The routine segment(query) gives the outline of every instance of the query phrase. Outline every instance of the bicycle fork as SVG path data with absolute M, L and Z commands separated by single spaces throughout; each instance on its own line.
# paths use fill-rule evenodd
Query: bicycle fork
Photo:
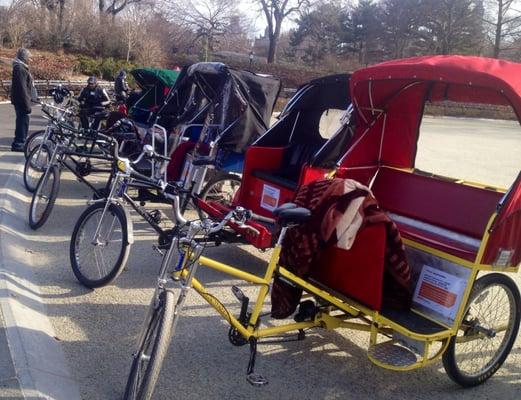
M 115 178 L 112 185 L 110 192 L 106 200 L 105 205 L 94 234 L 91 242 L 94 246 L 100 244 L 99 239 L 101 228 L 103 222 L 106 214 L 110 205 L 114 200 L 119 184 L 121 180 L 121 177 L 118 172 Z M 110 235 L 112 227 L 108 230 L 108 235 Z

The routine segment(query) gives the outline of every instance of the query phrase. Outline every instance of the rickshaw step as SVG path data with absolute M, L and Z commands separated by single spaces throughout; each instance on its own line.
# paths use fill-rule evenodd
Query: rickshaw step
M 417 356 L 413 352 L 406 348 L 391 341 L 387 341 L 369 347 L 368 352 L 369 357 L 382 364 L 394 367 L 406 367 L 415 364 L 417 361 Z

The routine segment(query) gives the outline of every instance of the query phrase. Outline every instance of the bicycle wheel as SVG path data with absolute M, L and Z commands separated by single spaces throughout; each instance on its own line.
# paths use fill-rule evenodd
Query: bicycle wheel
M 452 338 L 446 351 L 443 356 L 443 364 L 447 373 L 452 380 L 464 387 L 476 386 L 486 381 L 500 368 L 510 352 L 518 332 L 521 314 L 521 303 L 519 291 L 514 281 L 504 274 L 494 273 L 483 276 L 476 281 L 472 290 L 464 319 L 457 335 Z
M 241 184 L 241 179 L 239 176 L 232 174 L 226 173 L 224 174 L 220 174 L 210 180 L 206 185 L 200 195 L 201 199 L 208 201 L 216 201 L 227 206 L 231 206 L 233 200 Z
M 158 306 L 154 310 L 149 323 L 143 340 L 137 352 L 134 356 L 130 372 L 125 389 L 124 400 L 147 400 L 152 397 L 153 391 L 159 375 L 164 358 L 166 356 L 171 337 L 172 328 L 174 319 L 174 295 L 172 291 L 167 290 L 160 293 Z
M 40 145 L 46 132 L 45 130 L 40 130 L 35 132 L 28 136 L 24 144 L 24 155 L 26 159 L 28 158 L 32 150 L 36 147 Z
M 222 174 L 218 174 L 211 179 L 206 185 L 201 193 L 200 198 L 204 201 L 214 201 L 229 207 L 232 207 L 232 203 L 241 185 L 241 178 L 236 175 L 228 173 L 224 173 Z M 208 215 L 199 208 L 196 203 L 195 208 L 198 213 L 200 219 L 208 218 Z
M 41 227 L 47 220 L 50 215 L 58 194 L 60 182 L 60 174 L 59 167 L 53 164 L 49 169 L 48 173 L 43 175 L 40 179 L 33 195 L 29 211 L 29 224 L 31 228 L 35 230 Z
M 24 184 L 26 188 L 29 192 L 34 192 L 39 180 L 45 171 L 48 165 L 49 161 L 51 157 L 51 152 L 49 148 L 45 143 L 41 147 L 39 146 L 34 147 L 31 151 L 25 162 L 23 176 Z
M 130 244 L 128 238 L 128 228 L 126 215 L 121 205 L 112 203 L 108 207 L 107 212 L 101 222 L 98 238 L 94 237 L 102 216 L 106 202 L 94 203 L 84 211 L 79 218 L 74 228 L 70 243 L 70 259 L 73 272 L 80 283 L 89 288 L 98 288 L 106 285 L 115 279 L 122 271 L 127 261 L 130 249 Z

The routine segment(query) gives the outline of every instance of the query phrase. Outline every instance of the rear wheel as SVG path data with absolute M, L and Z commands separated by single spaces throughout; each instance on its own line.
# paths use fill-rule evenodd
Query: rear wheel
M 484 276 L 476 281 L 471 293 L 463 321 L 456 336 L 451 339 L 449 346 L 443 357 L 443 365 L 450 378 L 464 387 L 476 386 L 486 381 L 499 369 L 509 354 L 517 336 L 521 315 L 521 301 L 519 291 L 514 281 L 504 274 L 493 273 Z
M 106 202 L 93 204 L 85 210 L 79 218 L 74 228 L 70 243 L 70 259 L 73 272 L 78 280 L 86 287 L 93 288 L 104 286 L 114 280 L 122 271 L 127 261 L 130 250 L 128 232 L 127 217 L 121 205 L 112 203 L 108 206 L 106 214 L 102 217 Z M 98 237 L 94 236 L 101 221 Z
M 34 192 L 39 180 L 45 171 L 49 163 L 51 156 L 51 152 L 49 148 L 46 144 L 42 144 L 41 146 L 37 146 L 32 149 L 25 162 L 23 176 L 25 188 L 30 192 Z
M 33 194 L 29 212 L 29 224 L 31 228 L 35 230 L 44 225 L 50 215 L 58 194 L 60 182 L 60 171 L 58 166 L 52 164 L 47 172 L 42 175 Z
M 213 201 L 222 204 L 228 207 L 232 207 L 232 203 L 240 188 L 241 182 L 240 176 L 228 173 L 222 173 L 224 174 L 219 174 L 212 178 L 206 185 L 201 193 L 200 197 L 204 202 Z M 201 216 L 207 217 L 203 211 L 198 209 L 199 215 Z
M 29 155 L 33 149 L 41 144 L 45 135 L 46 131 L 44 130 L 40 130 L 35 132 L 28 136 L 25 142 L 24 147 L 24 155 L 26 159 L 30 156 Z
M 170 342 L 174 318 L 174 295 L 172 291 L 167 290 L 160 293 L 158 305 L 153 311 L 151 318 L 146 329 L 145 335 L 140 347 L 134 357 L 125 390 L 124 400 L 147 400 L 151 398 Z

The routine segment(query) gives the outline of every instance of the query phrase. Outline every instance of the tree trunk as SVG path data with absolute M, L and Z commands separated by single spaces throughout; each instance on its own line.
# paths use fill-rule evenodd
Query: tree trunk
M 493 58 L 499 58 L 500 53 L 501 39 L 502 32 L 503 18 L 503 2 L 499 0 L 498 5 L 498 17 L 496 26 L 495 39 L 493 53 Z
M 268 59 L 268 63 L 274 63 L 276 60 L 276 54 L 278 41 L 278 37 L 277 37 L 273 35 L 269 37 L 269 42 Z

